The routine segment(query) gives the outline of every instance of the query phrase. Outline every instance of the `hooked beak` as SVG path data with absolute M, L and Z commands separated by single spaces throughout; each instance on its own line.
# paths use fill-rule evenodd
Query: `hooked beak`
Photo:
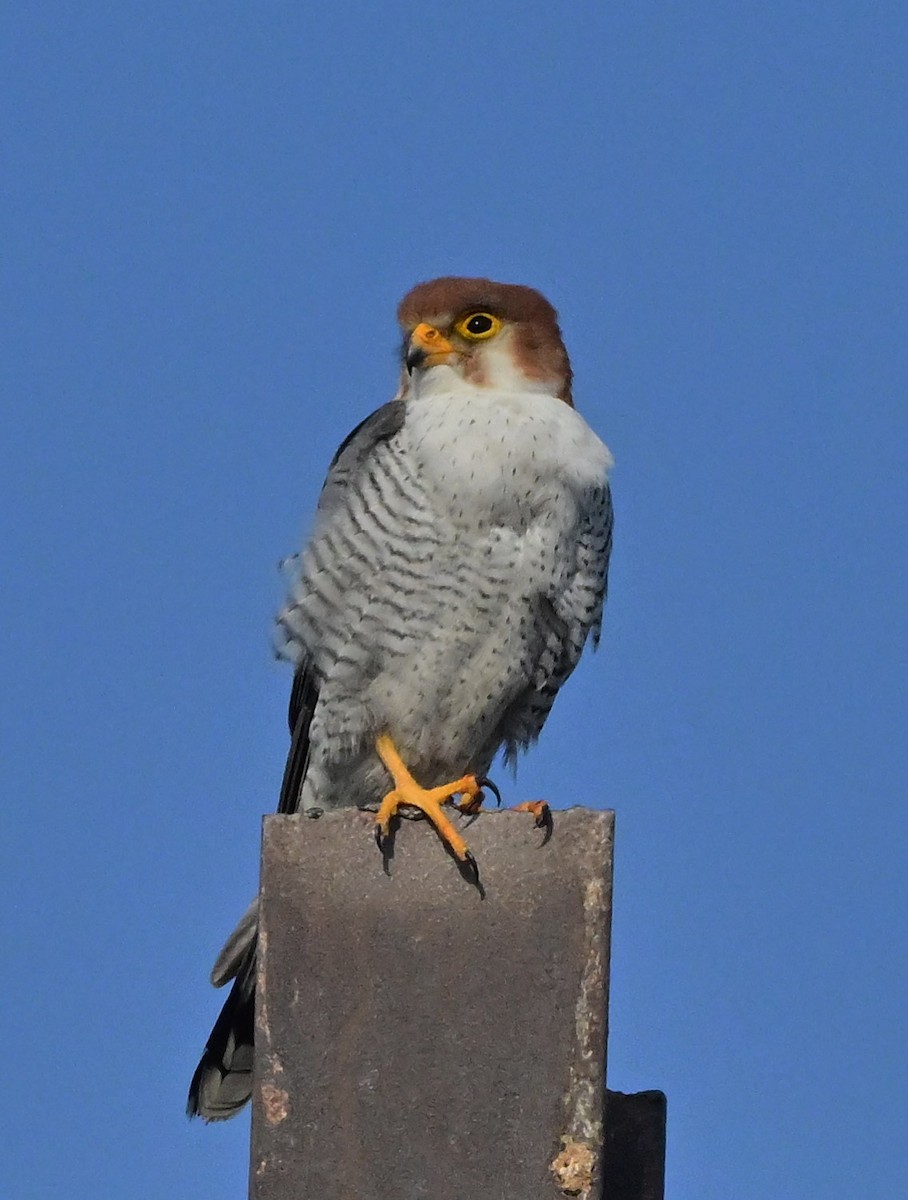
M 426 368 L 448 362 L 455 353 L 453 345 L 433 326 L 424 322 L 416 326 L 410 337 L 406 357 L 406 365 L 409 373 L 418 368 Z

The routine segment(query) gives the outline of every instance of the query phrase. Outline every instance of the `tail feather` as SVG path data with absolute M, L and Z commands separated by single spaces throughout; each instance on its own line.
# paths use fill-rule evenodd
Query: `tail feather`
M 214 987 L 221 987 L 239 974 L 245 967 L 250 954 L 254 955 L 258 926 L 259 901 L 257 897 L 247 909 L 221 950 L 211 971 L 210 980 Z
M 236 1115 L 251 1098 L 254 1051 L 255 954 L 253 946 L 235 980 L 225 1003 L 211 1033 L 190 1085 L 186 1110 L 189 1117 L 199 1116 L 208 1121 L 224 1120 Z

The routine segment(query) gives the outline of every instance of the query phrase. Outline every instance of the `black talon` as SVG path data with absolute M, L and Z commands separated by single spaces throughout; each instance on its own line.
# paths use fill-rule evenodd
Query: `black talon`
M 383 834 L 380 825 L 376 824 L 375 829 L 375 841 L 381 853 L 384 854 L 385 848 Z
M 477 780 L 478 786 L 482 789 L 488 789 L 495 796 L 497 807 L 500 807 L 502 803 L 502 798 L 499 790 L 492 780 L 487 777 L 482 777 Z
M 554 818 L 550 806 L 546 803 L 542 811 L 536 818 L 534 823 L 537 828 L 541 828 L 545 830 L 545 834 L 542 845 L 545 845 L 551 837 L 554 831 Z
M 465 850 L 465 862 L 469 864 L 469 870 L 472 876 L 473 883 L 480 888 L 480 880 L 478 864 L 474 856 L 470 850 Z

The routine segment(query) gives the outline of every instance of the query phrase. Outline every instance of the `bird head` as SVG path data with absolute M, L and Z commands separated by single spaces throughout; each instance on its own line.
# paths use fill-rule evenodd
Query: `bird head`
M 553 395 L 570 405 L 572 372 L 553 306 L 538 292 L 526 286 L 499 283 L 480 278 L 442 277 L 416 286 L 403 298 L 397 313 L 403 332 L 401 398 L 465 386 L 500 391 L 538 391 Z

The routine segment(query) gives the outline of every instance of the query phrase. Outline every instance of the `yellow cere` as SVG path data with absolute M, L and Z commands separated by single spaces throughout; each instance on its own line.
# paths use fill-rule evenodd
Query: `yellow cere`
M 474 312 L 463 317 L 455 326 L 456 333 L 469 340 L 484 340 L 492 337 L 500 331 L 502 322 L 492 314 L 485 312 Z

